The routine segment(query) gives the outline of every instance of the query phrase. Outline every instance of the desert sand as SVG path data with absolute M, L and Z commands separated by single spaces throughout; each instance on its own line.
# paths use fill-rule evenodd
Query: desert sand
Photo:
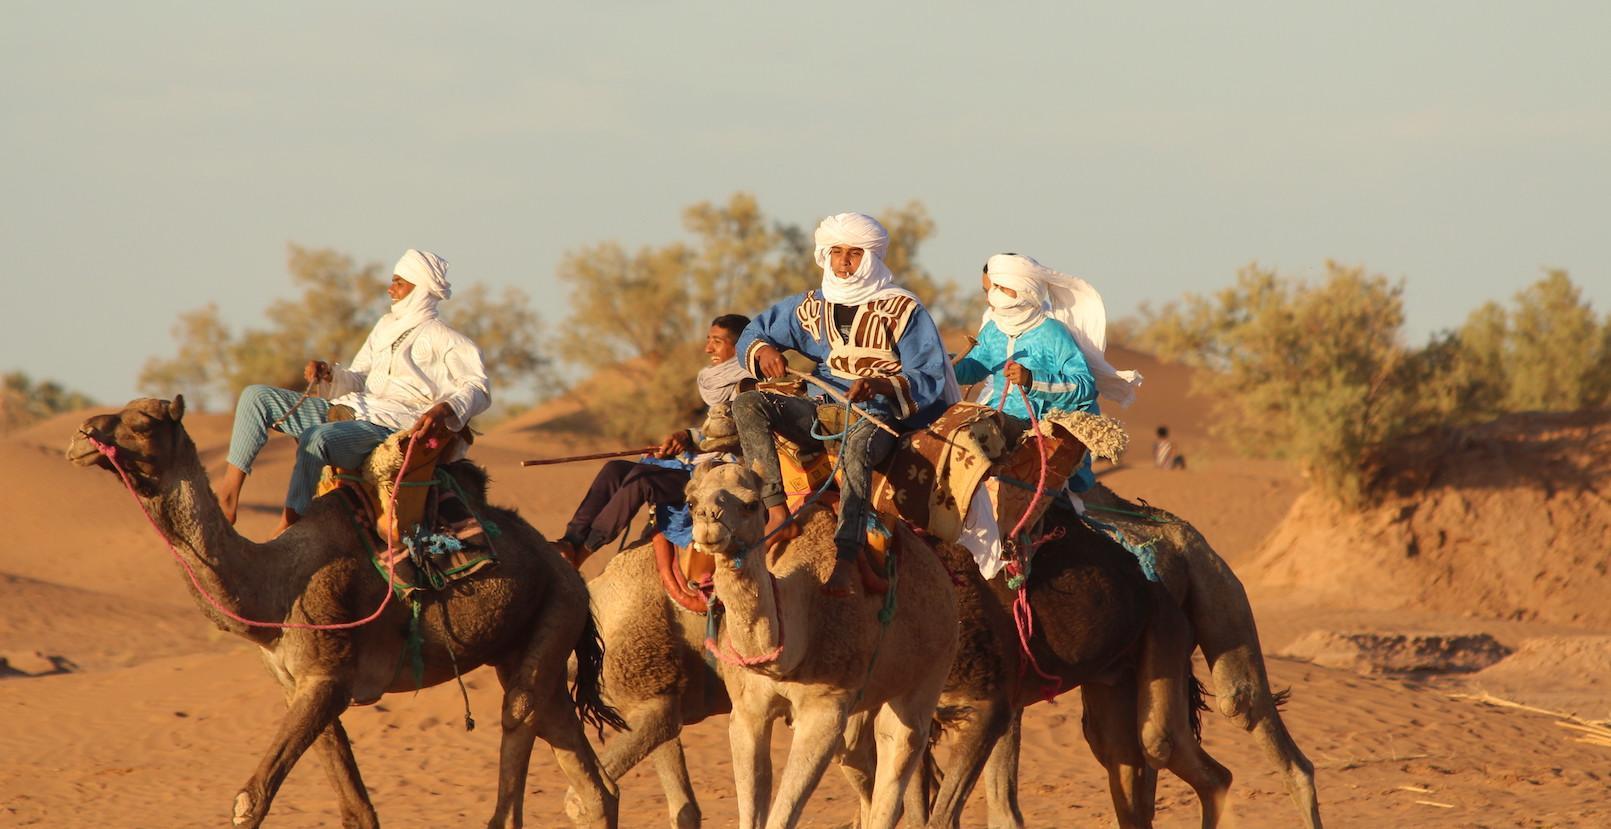
M 1611 615 L 1607 615 L 1607 514 L 1611 493 L 1607 418 L 1515 425 L 1488 441 L 1513 461 L 1483 499 L 1461 494 L 1473 483 L 1457 459 L 1433 496 L 1395 495 L 1393 510 L 1347 522 L 1316 506 L 1296 470 L 1279 462 L 1239 460 L 1207 437 L 1205 403 L 1185 394 L 1185 370 L 1148 363 L 1142 404 L 1120 415 L 1134 435 L 1128 466 L 1098 469 L 1116 491 L 1174 511 L 1194 522 L 1248 584 L 1275 687 L 1293 691 L 1284 720 L 1313 763 L 1326 825 L 1337 827 L 1551 827 L 1611 825 L 1611 747 L 1579 742 L 1561 715 L 1475 700 L 1482 695 L 1593 720 L 1611 719 Z M 0 438 L 6 536 L 0 563 L 0 826 L 227 826 L 231 797 L 255 766 L 281 711 L 280 697 L 251 646 L 211 629 L 192 604 L 177 566 L 113 476 L 68 465 L 61 453 L 84 413 L 75 412 Z M 497 682 L 484 668 L 467 676 L 477 730 L 465 732 L 457 688 L 443 685 L 350 712 L 343 718 L 380 817 L 390 828 L 481 824 L 492 810 L 497 766 Z M 1026 712 L 1021 801 L 1031 826 L 1111 826 L 1105 778 L 1083 743 L 1078 699 L 1068 697 Z M 520 470 L 519 459 L 586 448 L 587 442 L 543 427 L 566 412 L 561 404 L 491 429 L 472 454 L 493 474 L 492 499 L 516 507 L 544 533 L 557 534 L 598 464 Z M 1478 671 L 1381 672 L 1368 651 L 1349 664 L 1277 656 L 1313 632 L 1490 636 L 1511 654 Z M 1205 745 L 1236 774 L 1228 827 L 1296 826 L 1297 815 L 1276 775 L 1249 737 L 1215 713 L 1206 716 Z M 731 826 L 735 813 L 724 717 L 685 732 L 689 761 L 710 826 Z M 336 802 L 315 760 L 299 764 L 276 799 L 267 825 L 289 829 L 338 825 Z M 272 440 L 246 490 L 240 529 L 259 539 L 271 530 L 289 470 L 291 442 Z M 527 826 L 563 826 L 561 779 L 540 743 L 530 777 Z M 622 781 L 622 826 L 663 826 L 666 820 L 656 780 L 642 767 Z M 854 814 L 852 790 L 832 771 L 811 801 L 805 826 L 847 827 Z M 1537 437 L 1573 460 L 1571 481 L 1540 481 L 1515 448 Z M 1188 789 L 1167 775 L 1160 787 L 1159 827 L 1197 826 L 1197 806 Z M 228 417 L 192 414 L 185 420 L 213 474 L 222 468 Z M 1190 462 L 1188 470 L 1164 472 L 1146 465 L 1153 427 L 1168 422 Z M 984 826 L 983 795 L 976 792 L 964 823 Z M 1121 368 L 1147 361 L 1137 355 L 1115 355 Z

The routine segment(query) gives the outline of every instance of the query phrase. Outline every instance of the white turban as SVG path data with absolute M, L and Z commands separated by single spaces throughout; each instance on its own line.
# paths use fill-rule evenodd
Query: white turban
M 435 254 L 414 249 L 408 249 L 394 267 L 394 274 L 401 277 L 415 286 L 423 288 L 436 297 L 444 300 L 452 297 L 451 286 L 446 277 L 448 262 Z
M 1138 371 L 1116 371 L 1105 358 L 1106 313 L 1100 294 L 1085 280 L 1047 268 L 1031 257 L 1014 254 L 1002 254 L 990 257 L 985 270 L 991 283 L 1011 288 L 1023 299 L 1041 304 L 1039 313 L 1029 313 L 1035 322 L 1043 315 L 1063 324 L 1073 335 L 1094 377 L 1099 393 L 1126 408 L 1132 403 L 1143 378 Z M 998 324 L 1006 332 L 1005 323 L 1016 311 L 1010 306 L 1004 309 Z M 994 309 L 985 313 L 986 321 L 998 318 Z
M 881 258 L 888 248 L 889 234 L 874 217 L 858 213 L 842 213 L 825 218 L 815 231 L 815 261 L 824 271 L 821 285 L 824 297 L 828 302 L 841 305 L 858 305 L 891 293 L 911 294 L 892 285 L 893 276 Z M 861 248 L 865 253 L 855 272 L 847 278 L 840 278 L 833 272 L 830 259 L 830 249 L 840 245 Z
M 372 336 L 388 344 L 428 321 L 437 318 L 437 303 L 451 296 L 451 287 L 445 276 L 448 266 L 446 261 L 432 253 L 409 249 L 396 264 L 393 273 L 416 287 L 401 300 L 393 303 L 389 312 L 379 320 Z

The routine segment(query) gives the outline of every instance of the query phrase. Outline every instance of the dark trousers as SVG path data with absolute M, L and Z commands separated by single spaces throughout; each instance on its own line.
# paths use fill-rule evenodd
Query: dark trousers
M 772 435 L 773 431 L 804 447 L 821 447 L 822 441 L 811 435 L 816 419 L 816 403 L 809 399 L 750 390 L 737 396 L 732 407 L 745 458 L 758 466 L 763 479 L 761 496 L 768 508 L 785 503 L 780 463 Z M 871 475 L 874 468 L 889 456 L 895 445 L 895 438 L 863 418 L 858 418 L 841 441 L 840 460 L 843 483 L 840 496 L 839 522 L 835 537 L 837 554 L 842 560 L 859 556 L 865 541 L 867 519 L 870 513 Z
M 677 508 L 685 502 L 684 490 L 690 478 L 688 471 L 622 460 L 614 460 L 606 463 L 596 476 L 566 529 L 564 539 L 593 551 L 611 542 L 626 530 L 636 512 L 648 502 Z

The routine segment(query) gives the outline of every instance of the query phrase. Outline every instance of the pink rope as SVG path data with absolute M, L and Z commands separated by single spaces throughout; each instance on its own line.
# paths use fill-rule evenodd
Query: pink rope
M 728 643 L 719 644 L 714 637 L 706 637 L 704 647 L 720 661 L 726 664 L 746 668 L 773 662 L 781 655 L 784 645 L 784 636 L 783 617 L 776 580 L 769 576 L 774 602 L 774 613 L 777 623 L 779 644 L 773 649 L 763 654 L 747 657 L 740 654 Z
M 1026 667 L 1032 669 L 1047 684 L 1043 689 L 1043 698 L 1049 702 L 1061 688 L 1063 680 L 1046 672 L 1039 664 L 1030 647 L 1034 629 L 1033 609 L 1029 601 L 1027 574 L 1023 563 L 1033 552 L 1033 548 L 1007 560 L 1006 567 L 1010 576 L 1021 578 L 1011 609 L 1024 660 L 1020 665 L 1020 674 Z M 1043 436 L 1031 402 L 1022 386 L 1017 386 L 1036 440 L 1040 463 L 1039 475 L 1031 501 L 1008 537 L 1016 546 L 1016 540 L 1038 505 L 1044 493 L 1049 464 Z M 1004 380 L 1004 389 L 997 406 L 998 410 L 1003 409 L 1008 392 L 1013 386 Z
M 182 566 L 194 587 L 213 609 L 236 622 L 252 627 L 305 630 L 340 630 L 356 628 L 378 619 L 388 605 L 392 597 L 397 556 L 393 554 L 396 549 L 390 526 L 387 527 L 387 590 L 380 605 L 366 618 L 353 622 L 329 624 L 316 624 L 260 621 L 248 619 L 229 610 L 204 588 L 189 563 L 181 556 L 137 493 L 130 478 L 117 459 L 118 446 L 103 443 L 90 434 L 81 432 L 94 448 L 108 459 L 134 501 L 153 528 L 163 540 L 174 559 Z M 389 511 L 395 516 L 396 501 L 402 478 L 406 474 L 418 434 L 410 436 L 403 463 L 394 486 Z

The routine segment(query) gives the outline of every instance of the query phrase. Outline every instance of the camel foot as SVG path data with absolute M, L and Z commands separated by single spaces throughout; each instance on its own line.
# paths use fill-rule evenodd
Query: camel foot
M 240 791 L 235 799 L 232 812 L 232 826 L 247 826 L 254 827 L 260 824 L 260 820 L 252 814 L 254 807 L 254 800 L 248 792 Z

